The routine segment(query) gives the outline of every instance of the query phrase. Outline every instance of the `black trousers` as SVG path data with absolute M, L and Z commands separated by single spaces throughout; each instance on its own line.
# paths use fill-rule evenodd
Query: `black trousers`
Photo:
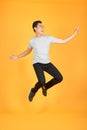
M 33 89 L 33 92 L 36 93 L 40 87 L 41 88 L 43 85 L 44 87 L 45 85 L 46 89 L 52 88 L 51 87 L 58 83 L 60 83 L 63 79 L 62 75 L 61 74 L 57 68 L 51 63 L 45 64 L 40 63 L 37 63 L 33 64 L 34 69 L 38 80 L 38 81 L 35 85 Z M 50 81 L 46 83 L 45 76 L 44 75 L 44 71 L 45 71 L 51 75 L 52 76 L 54 77 L 50 80 Z

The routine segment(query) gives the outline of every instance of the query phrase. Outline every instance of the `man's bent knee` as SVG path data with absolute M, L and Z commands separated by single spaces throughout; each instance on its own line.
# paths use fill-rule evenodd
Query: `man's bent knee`
M 61 82 L 62 82 L 63 78 L 63 76 L 61 75 L 56 78 L 56 79 L 58 83 Z

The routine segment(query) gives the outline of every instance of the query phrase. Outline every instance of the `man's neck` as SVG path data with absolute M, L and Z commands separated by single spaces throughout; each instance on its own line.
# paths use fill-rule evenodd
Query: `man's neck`
M 45 35 L 44 34 L 40 34 L 36 33 L 36 37 L 40 37 Z

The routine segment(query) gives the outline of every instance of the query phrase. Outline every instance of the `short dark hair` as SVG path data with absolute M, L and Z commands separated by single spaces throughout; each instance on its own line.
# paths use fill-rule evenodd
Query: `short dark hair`
M 34 26 L 35 27 L 37 27 L 38 23 L 42 23 L 42 21 L 38 20 L 36 21 L 34 21 L 32 25 L 32 27 L 34 31 L 35 32 Z

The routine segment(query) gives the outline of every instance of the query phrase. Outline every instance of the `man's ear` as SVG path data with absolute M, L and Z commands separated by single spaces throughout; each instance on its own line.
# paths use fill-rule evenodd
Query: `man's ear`
M 34 27 L 34 31 L 36 32 L 36 27 Z

